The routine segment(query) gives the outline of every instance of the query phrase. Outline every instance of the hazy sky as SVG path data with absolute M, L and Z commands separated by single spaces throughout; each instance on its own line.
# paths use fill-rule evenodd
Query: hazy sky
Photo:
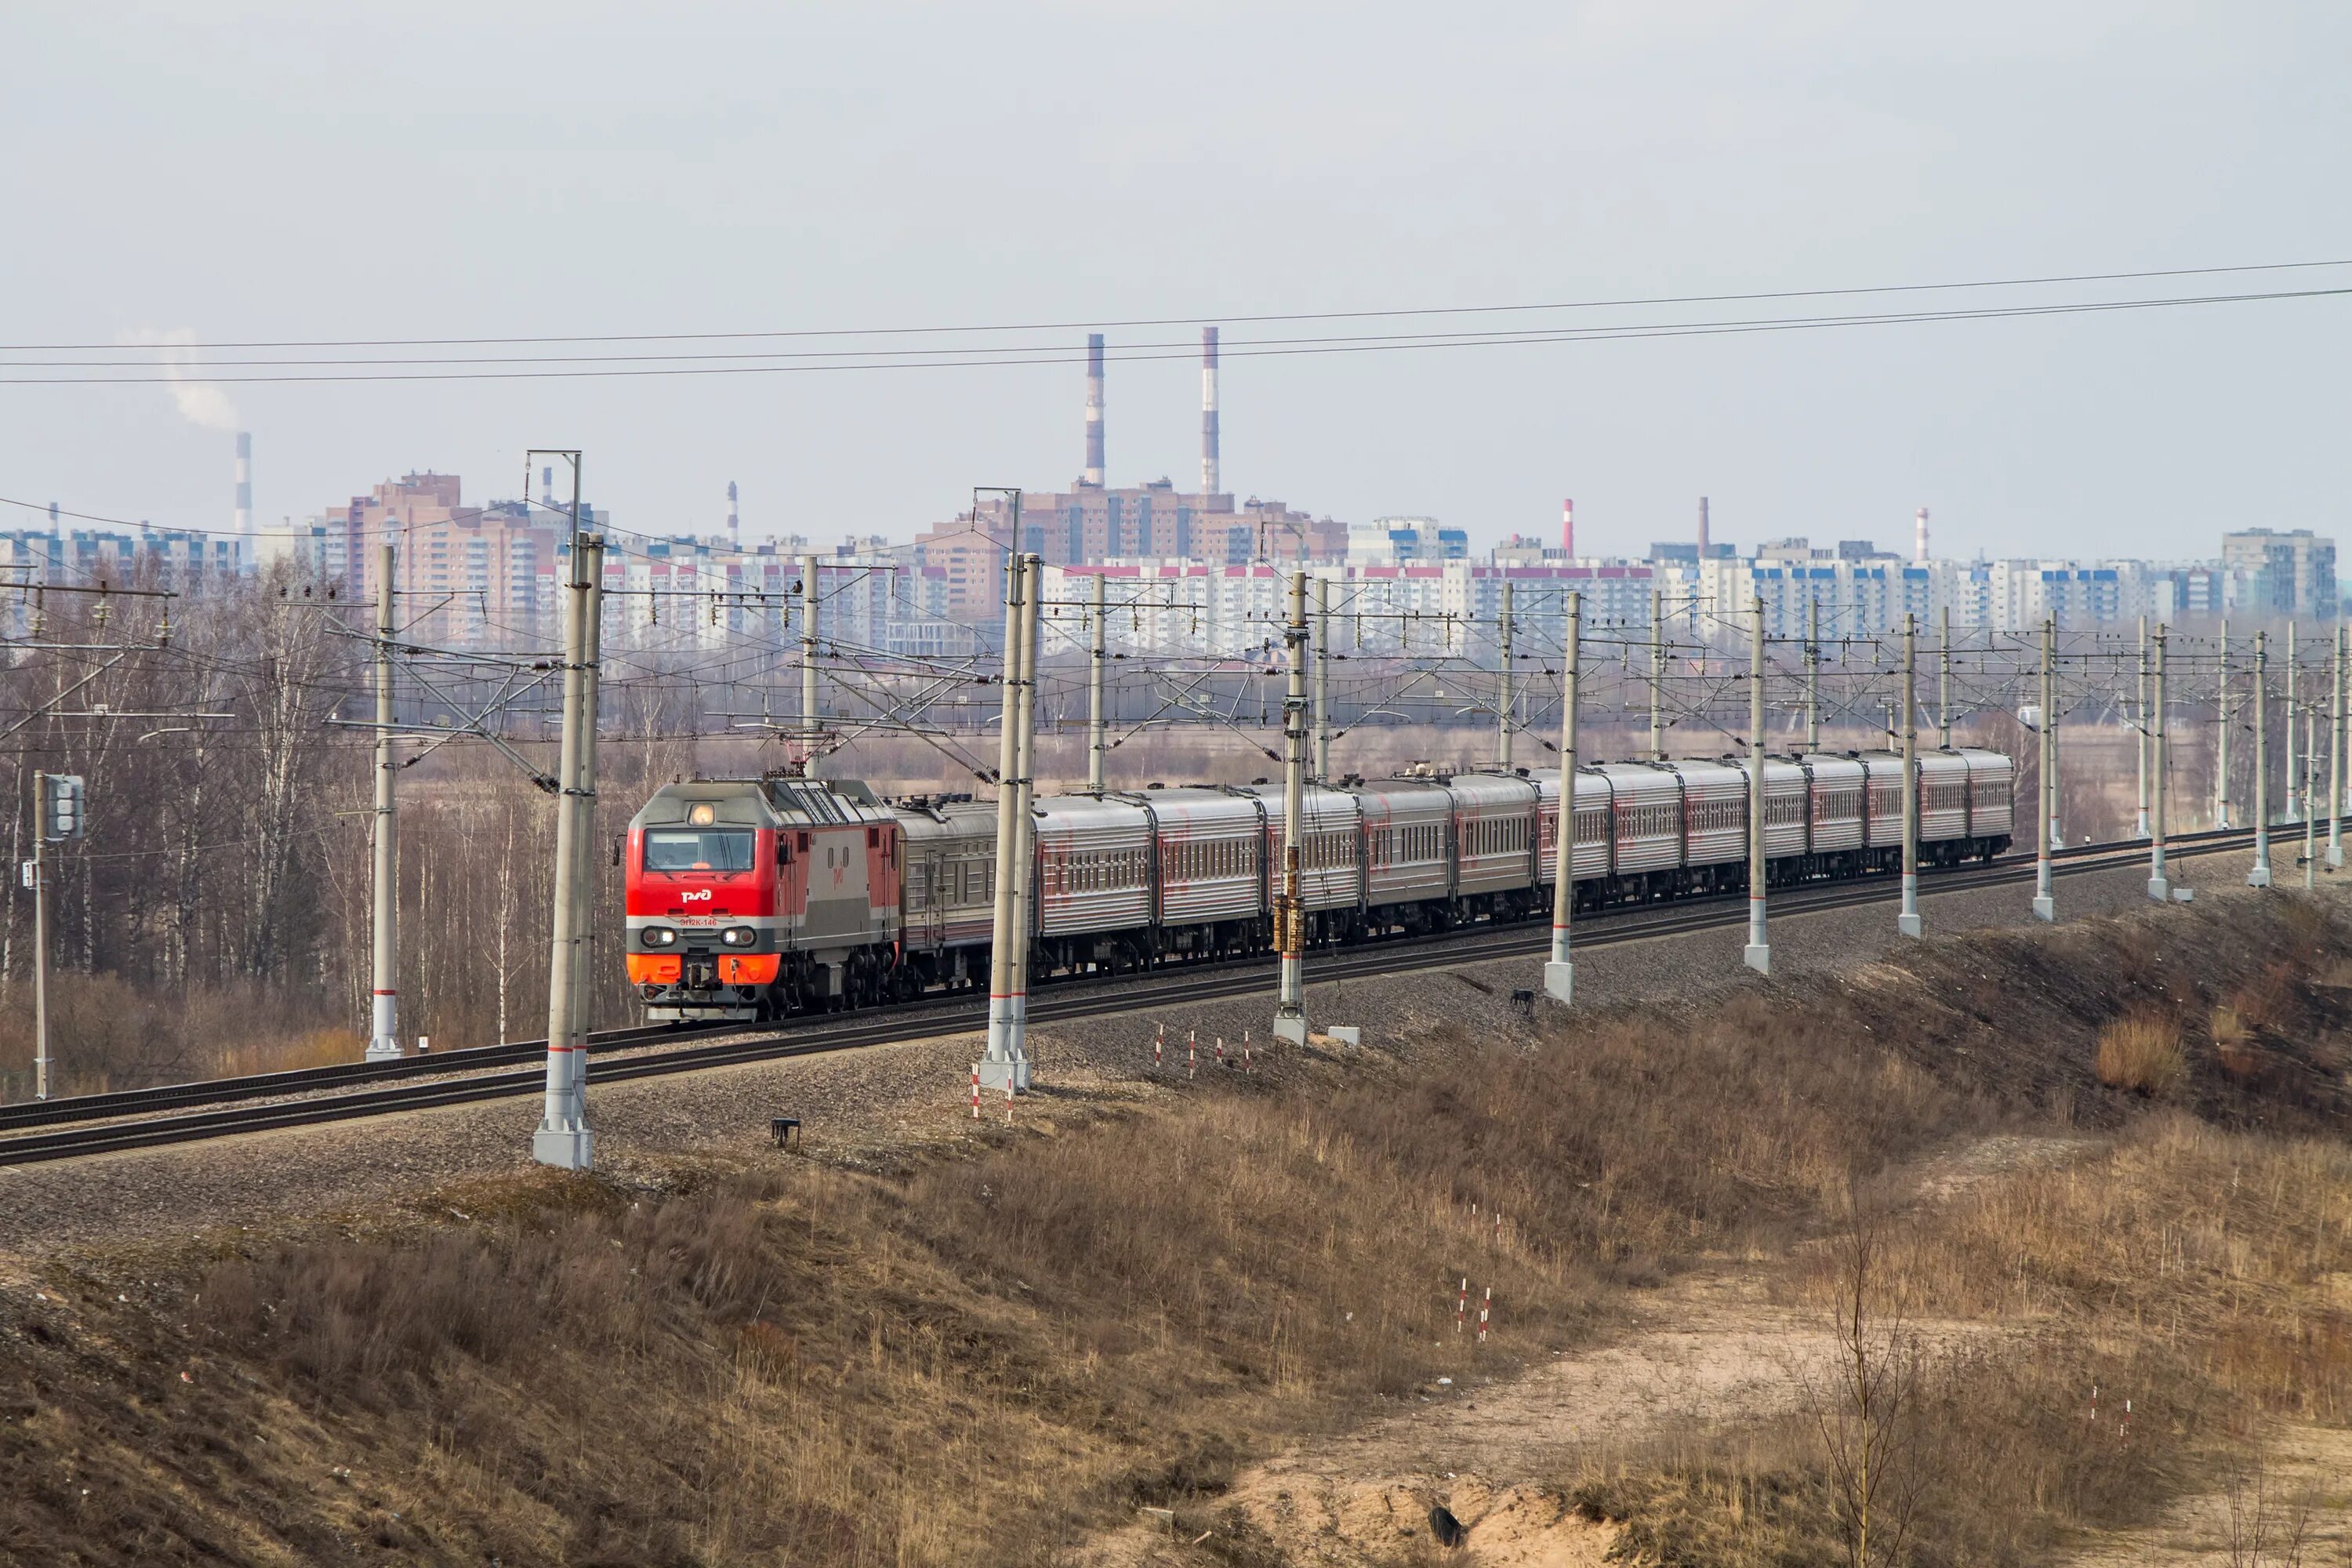
M 700 331 L 1102 320 L 1677 295 L 2352 257 L 2352 5 L 1993 0 L 1969 7 L 1832 3 L 1030 5 L 48 4 L 18 0 L 0 23 L 0 337 L 12 344 Z M 2348 299 L 2042 320 L 1408 353 L 1228 359 L 1223 403 L 1227 486 L 1344 518 L 1432 512 L 1488 542 L 1516 529 L 1551 534 L 1569 494 L 1589 552 L 1686 534 L 1697 494 L 1713 497 L 1717 538 L 1906 536 L 1922 503 L 1946 552 L 2211 554 L 2223 525 L 2344 527 Z M 227 526 L 233 428 L 255 432 L 257 512 L 299 518 L 411 467 L 462 473 L 469 500 L 518 489 L 527 445 L 584 447 L 593 496 L 631 528 L 714 527 L 736 479 L 747 531 L 908 533 L 951 513 L 976 483 L 1063 486 L 1081 466 L 1079 370 L 1050 367 L 586 381 L 168 388 L 0 385 L 0 494 L 160 522 Z M 1107 431 L 1113 482 L 1197 474 L 1197 372 L 1181 361 L 1111 366 Z M 2160 286 L 2157 293 L 2352 284 L 2349 269 Z

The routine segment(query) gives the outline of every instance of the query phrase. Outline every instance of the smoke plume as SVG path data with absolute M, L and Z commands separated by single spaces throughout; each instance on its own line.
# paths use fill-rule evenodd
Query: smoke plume
M 198 426 L 217 431 L 234 431 L 239 425 L 237 411 L 225 388 L 194 376 L 195 334 L 187 328 L 164 332 L 149 330 L 123 334 L 121 341 L 127 345 L 155 348 L 158 364 L 169 379 L 171 393 L 181 416 Z

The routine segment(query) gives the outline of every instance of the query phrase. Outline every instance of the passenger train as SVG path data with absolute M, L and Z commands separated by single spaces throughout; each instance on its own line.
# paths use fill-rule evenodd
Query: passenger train
M 996 880 L 996 806 L 959 795 L 883 800 L 857 781 L 774 777 L 677 783 L 659 789 L 631 821 L 625 847 L 626 973 L 651 1020 L 760 1019 L 912 997 L 929 989 L 987 984 Z M 1035 802 L 1031 973 L 1145 969 L 1180 961 L 1271 952 L 1286 836 L 1282 788 L 1265 784 L 1042 797 Z M 1439 772 L 1419 765 L 1397 778 L 1309 784 L 1303 800 L 1302 892 L 1311 942 L 1332 945 L 1548 914 L 1551 906 L 1561 792 L 1559 770 Z M 1748 762 L 1679 760 L 1579 767 L 1571 801 L 1573 894 L 1579 910 L 1744 889 L 1748 879 Z M 1899 869 L 1905 767 L 1891 752 L 1769 758 L 1763 766 L 1766 848 L 1771 885 L 1860 877 Z M 1958 748 L 1919 757 L 1920 862 L 1925 868 L 1993 858 L 2011 843 L 2015 764 L 2000 752 Z

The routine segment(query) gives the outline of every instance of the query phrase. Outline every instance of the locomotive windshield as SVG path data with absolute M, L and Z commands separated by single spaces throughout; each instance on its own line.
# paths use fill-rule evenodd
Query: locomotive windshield
M 746 828 L 649 828 L 644 834 L 644 869 L 656 872 L 746 871 L 753 867 L 754 834 Z

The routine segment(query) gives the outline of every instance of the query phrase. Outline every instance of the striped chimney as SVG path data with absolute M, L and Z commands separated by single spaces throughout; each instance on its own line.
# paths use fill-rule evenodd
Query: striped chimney
M 1087 396 L 1085 415 L 1086 460 L 1083 483 L 1097 487 L 1105 485 L 1104 424 L 1104 336 L 1100 333 L 1091 333 L 1087 344 Z
M 1701 496 L 1698 502 L 1698 515 L 1696 541 L 1698 556 L 1703 561 L 1709 558 L 1711 547 L 1709 505 L 1708 497 Z
M 1562 547 L 1565 556 L 1572 562 L 1576 557 L 1575 548 L 1572 499 L 1563 500 L 1562 513 Z
M 1923 506 L 1917 510 L 1916 516 L 1915 533 L 1915 563 L 1925 564 L 1929 559 L 1929 510 Z
M 1201 486 L 1203 495 L 1219 493 L 1222 489 L 1219 417 L 1219 327 L 1209 326 L 1202 329 L 1202 420 L 1201 469 Z
M 235 528 L 238 536 L 249 536 L 253 531 L 251 479 L 252 438 L 250 433 L 240 432 L 236 436 L 235 491 Z

